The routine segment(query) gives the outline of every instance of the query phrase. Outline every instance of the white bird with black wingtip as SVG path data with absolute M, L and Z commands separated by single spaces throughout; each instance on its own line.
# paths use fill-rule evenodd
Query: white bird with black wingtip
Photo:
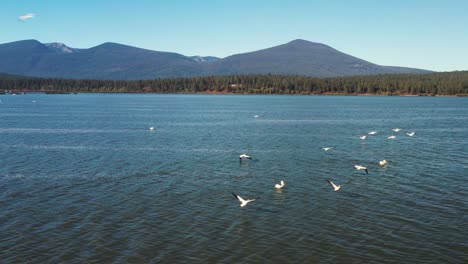
M 364 170 L 366 173 L 367 175 L 368 173 L 367 167 L 366 167 L 359 165 L 355 165 L 355 168 L 358 170 Z
M 248 155 L 244 153 L 245 154 L 241 154 L 239 157 L 240 160 L 245 159 L 253 160 L 252 159 L 249 155 Z
M 321 148 L 325 151 L 327 151 L 333 148 L 334 147 L 323 147 Z
M 258 198 L 252 199 L 248 199 L 246 200 L 241 197 L 235 193 L 234 192 L 232 193 L 234 197 L 235 197 L 241 202 L 240 207 L 244 207 L 249 203 L 254 201 Z
M 331 180 L 327 179 L 327 181 L 334 189 L 334 191 L 336 191 L 340 190 L 341 186 L 342 185 L 338 185 L 334 184 Z
M 394 132 L 398 132 L 401 131 L 401 128 L 396 128 L 392 129 Z
M 415 135 L 415 132 L 409 132 L 411 133 L 406 133 L 407 135 L 411 137 Z

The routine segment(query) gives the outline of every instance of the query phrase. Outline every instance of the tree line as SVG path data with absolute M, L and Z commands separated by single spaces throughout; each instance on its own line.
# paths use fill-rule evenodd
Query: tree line
M 56 78 L 40 78 L 0 75 L 0 92 L 6 91 L 23 92 L 88 93 L 221 93 L 244 94 L 302 94 L 306 95 L 337 94 L 358 95 L 362 94 L 381 95 L 455 95 L 468 96 L 468 71 L 434 73 L 424 74 L 391 74 L 364 76 L 325 78 L 318 78 L 303 76 L 292 76 L 265 74 L 267 75 L 241 75 L 176 78 L 145 80 L 120 81 L 114 80 L 62 79 Z

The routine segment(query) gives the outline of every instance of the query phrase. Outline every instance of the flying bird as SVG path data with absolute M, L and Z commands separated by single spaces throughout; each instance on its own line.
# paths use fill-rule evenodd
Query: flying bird
M 334 147 L 323 147 L 321 148 L 325 151 L 327 151 L 333 148 Z
M 398 132 L 402 129 L 400 128 L 396 128 L 392 129 L 394 132 Z
M 334 184 L 331 180 L 327 179 L 327 181 L 334 189 L 334 191 L 336 191 L 340 190 L 341 186 L 342 185 L 338 185 Z
M 366 167 L 359 165 L 355 165 L 355 168 L 358 170 L 364 170 L 366 173 L 367 175 L 368 173 L 367 167 Z
M 360 136 L 361 141 L 362 140 L 364 140 L 368 137 L 364 135 L 365 136 Z
M 396 136 L 392 135 L 393 136 L 389 136 L 388 139 L 396 139 Z
M 234 192 L 232 193 L 234 197 L 235 197 L 241 202 L 240 207 L 244 207 L 249 203 L 254 201 L 258 198 L 252 199 L 248 199 L 246 200 L 241 197 L 235 193 Z
M 18 17 L 19 20 L 25 22 L 25 21 L 36 17 L 37 15 L 33 13 L 29 13 Z
M 415 135 L 415 132 L 409 132 L 411 133 L 406 133 L 407 135 L 411 137 Z
M 239 157 L 240 161 L 241 160 L 245 158 L 251 160 L 253 159 L 248 155 L 246 154 L 241 154 Z
M 377 131 L 372 131 L 367 134 L 372 135 L 378 134 L 377 133 Z
M 380 162 L 379 160 L 379 165 L 382 166 L 382 167 L 387 165 L 389 163 L 385 160 L 381 160 Z
M 276 184 L 275 187 L 277 189 L 282 189 L 285 185 L 284 181 L 282 179 L 280 183 L 281 184 Z
M 155 129 L 152 125 L 149 129 L 150 131 L 154 131 Z

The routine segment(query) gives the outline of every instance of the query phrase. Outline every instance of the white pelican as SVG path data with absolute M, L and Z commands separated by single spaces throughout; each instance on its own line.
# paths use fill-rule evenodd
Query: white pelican
M 388 139 L 396 139 L 396 136 L 392 135 L 393 136 L 389 136 Z
M 364 140 L 368 137 L 364 135 L 365 136 L 360 136 L 361 141 L 362 140 Z
M 232 193 L 234 197 L 235 197 L 241 202 L 240 207 L 244 207 L 245 206 L 250 202 L 252 202 L 256 200 L 257 199 L 248 199 L 246 200 L 241 197 L 235 193 L 234 192 Z
M 284 181 L 282 179 L 280 183 L 281 184 L 276 184 L 275 187 L 277 189 L 282 189 L 285 185 Z
M 335 185 L 332 181 L 327 179 L 328 183 L 334 188 L 334 191 L 336 191 L 340 190 L 341 186 L 342 185 Z
M 380 162 L 379 160 L 379 165 L 382 166 L 382 167 L 387 165 L 389 163 L 385 160 L 381 160 Z
M 244 158 L 252 160 L 252 159 L 249 155 L 245 154 L 241 154 L 239 157 L 240 160 L 244 159 Z
M 411 137 L 415 135 L 415 132 L 409 132 L 411 133 L 406 133 L 407 135 Z
M 322 147 L 323 150 L 327 151 L 333 148 L 334 147 Z
M 398 132 L 402 129 L 400 128 L 396 128 L 392 129 L 394 132 Z
M 355 168 L 358 170 L 363 170 L 367 173 L 365 174 L 368 174 L 368 171 L 366 167 L 359 165 L 355 165 Z
M 372 135 L 378 134 L 377 133 L 377 131 L 372 131 L 367 134 Z

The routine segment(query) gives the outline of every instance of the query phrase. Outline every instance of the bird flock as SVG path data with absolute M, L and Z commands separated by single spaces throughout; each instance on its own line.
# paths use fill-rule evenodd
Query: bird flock
M 327 182 L 333 187 L 334 191 L 339 191 L 341 188 L 343 186 L 351 182 L 351 181 L 345 184 L 339 185 L 334 184 L 330 179 L 327 179 Z M 358 165 L 354 165 L 355 169 L 358 170 L 362 170 L 366 172 L 366 174 L 369 174 L 368 170 L 366 166 Z M 381 167 L 385 167 L 388 165 L 388 161 L 384 159 L 384 160 L 379 161 L 379 166 Z M 400 132 L 403 129 L 399 128 L 393 128 L 392 131 L 396 133 Z M 366 140 L 368 136 L 364 135 L 362 135 L 358 137 L 362 140 Z M 392 135 L 386 138 L 392 140 L 396 139 L 396 135 Z M 379 132 L 375 131 L 371 131 L 367 134 L 370 135 L 375 135 Z M 415 135 L 414 131 L 405 134 L 409 136 L 411 137 Z M 327 151 L 332 148 L 329 147 L 325 147 L 327 148 L 321 148 L 326 151 Z
M 258 197 L 251 199 L 245 199 L 233 191 L 232 194 L 240 203 L 240 207 L 242 208 L 246 206 L 250 203 L 256 201 Z M 346 183 L 339 185 L 336 184 L 329 179 L 326 180 L 331 186 L 335 192 L 341 190 L 342 187 L 350 183 L 351 180 Z M 360 140 L 365 140 L 370 136 L 374 136 L 379 133 L 376 131 L 371 131 L 366 134 L 368 135 L 363 135 L 359 136 Z M 369 174 L 368 167 L 361 165 L 354 165 L 355 169 L 359 171 L 365 171 L 367 175 Z M 283 190 L 286 186 L 285 182 L 281 179 L 280 183 L 274 185 L 275 190 Z M 239 155 L 239 161 L 241 162 L 244 160 L 252 160 L 252 157 L 246 153 L 242 153 L 244 154 Z M 389 164 L 387 160 L 382 160 L 378 162 L 380 167 L 385 167 Z M 335 148 L 334 146 L 329 146 L 325 147 L 320 148 L 326 152 L 327 152 Z M 387 137 L 388 140 L 394 140 L 397 138 L 395 134 Z M 413 130 L 412 132 L 405 133 L 407 136 L 412 137 L 416 134 Z M 392 131 L 396 133 L 400 132 L 403 129 L 399 128 L 393 128 Z M 156 128 L 152 126 L 148 129 L 155 132 Z M 255 115 L 254 118 L 258 118 L 262 116 L 259 115 Z
M 233 196 L 239 200 L 241 209 L 248 204 L 259 199 L 258 197 L 251 199 L 246 199 L 241 197 L 237 193 L 233 192 Z M 334 183 L 331 179 L 327 179 L 327 181 L 331 186 L 335 192 L 341 190 L 344 185 L 350 184 L 352 180 L 340 185 Z M 365 171 L 367 176 L 369 174 L 368 167 L 361 165 L 354 165 L 354 168 L 359 171 Z M 275 190 L 280 190 L 286 187 L 285 181 L 281 180 L 280 183 L 274 185 Z M 366 140 L 368 136 L 367 135 L 375 136 L 379 132 L 375 131 L 371 131 L 366 135 L 358 136 L 362 140 Z M 252 160 L 252 157 L 245 153 L 239 156 L 240 163 L 245 159 Z M 379 166 L 383 168 L 388 166 L 388 161 L 384 159 L 378 162 Z M 328 146 L 326 147 L 321 147 L 322 150 L 326 152 L 330 151 L 336 147 L 332 146 Z M 415 131 L 410 132 L 406 133 L 407 136 L 412 137 L 415 135 Z M 399 128 L 395 128 L 391 130 L 396 133 L 400 132 L 403 129 Z M 395 134 L 387 137 L 387 139 L 393 140 L 397 138 Z M 257 118 L 257 116 L 254 117 Z

